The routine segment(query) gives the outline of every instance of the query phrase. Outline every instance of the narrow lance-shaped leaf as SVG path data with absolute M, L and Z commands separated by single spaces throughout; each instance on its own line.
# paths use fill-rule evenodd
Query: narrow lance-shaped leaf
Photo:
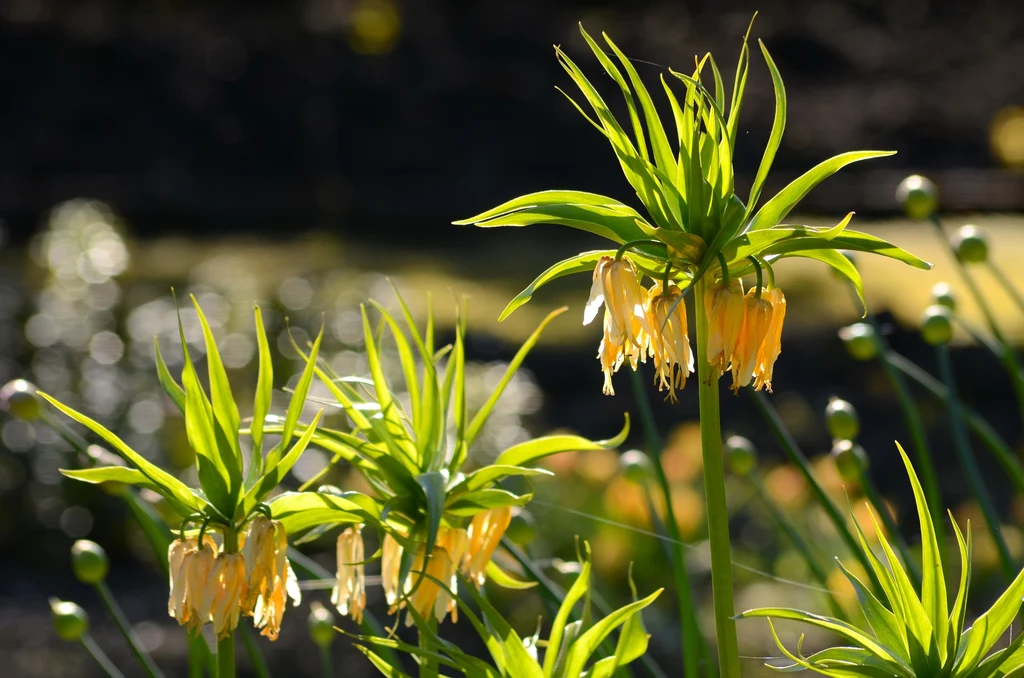
M 154 349 L 155 361 L 158 377 L 162 387 L 183 415 L 185 411 L 185 404 L 186 398 L 184 390 L 174 379 L 167 367 L 160 350 L 158 337 L 154 336 Z
M 142 473 L 166 495 L 195 511 L 201 510 L 206 506 L 198 497 L 194 496 L 187 486 L 179 480 L 143 457 L 129 447 L 116 435 L 94 420 L 64 405 L 47 394 L 41 391 L 37 393 L 60 411 L 92 431 L 105 441 L 127 462 Z
M 486 402 L 471 420 L 465 434 L 466 445 L 470 446 L 479 433 L 504 390 L 530 351 L 535 345 L 546 326 L 556 317 L 568 309 L 564 307 L 548 314 L 536 329 L 524 343 L 512 360 L 498 384 Z
M 322 324 L 320 330 L 310 349 L 308 356 L 304 356 L 306 363 L 294 390 L 286 411 L 281 440 L 268 456 L 265 465 L 269 469 L 277 464 L 283 452 L 290 444 L 300 417 L 304 408 L 316 369 L 319 351 L 324 332 L 324 328 Z M 302 355 L 301 351 L 296 347 L 297 352 Z
M 501 453 L 495 461 L 495 465 L 514 466 L 521 466 L 532 463 L 549 455 L 567 451 L 582 451 L 602 449 L 613 449 L 622 445 L 629 433 L 630 427 L 629 413 L 626 413 L 624 427 L 617 435 L 610 439 L 599 441 L 592 441 L 581 436 L 565 434 L 543 437 L 517 444 Z
M 255 323 L 257 338 L 259 366 L 258 371 L 258 377 L 254 402 L 253 419 L 251 427 L 251 436 L 253 445 L 252 458 L 250 462 L 250 476 L 254 478 L 262 474 L 263 466 L 262 446 L 265 422 L 271 406 L 273 393 L 273 364 L 261 310 L 259 306 L 254 306 Z
M 239 439 L 240 417 L 220 354 L 208 322 L 196 298 L 192 295 L 192 301 L 200 321 L 205 341 L 213 420 L 217 454 L 228 473 L 230 495 L 233 502 L 241 490 L 243 464 L 240 449 Z
M 793 181 L 763 205 L 755 214 L 751 220 L 747 230 L 758 230 L 771 227 L 781 222 L 798 203 L 816 186 L 822 181 L 844 167 L 854 162 L 893 155 L 895 151 L 855 151 L 841 154 L 820 163 Z
M 772 78 L 776 101 L 774 122 L 762 160 L 752 186 L 747 205 L 747 211 L 748 215 L 754 210 L 776 154 L 781 142 L 786 122 L 787 110 L 787 102 L 785 88 L 780 74 L 764 43 L 759 40 L 759 44 Z

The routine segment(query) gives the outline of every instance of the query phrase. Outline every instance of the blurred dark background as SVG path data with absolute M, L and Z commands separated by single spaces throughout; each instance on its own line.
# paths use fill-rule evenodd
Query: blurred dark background
M 594 35 L 606 29 L 653 87 L 667 66 L 687 72 L 696 56 L 712 50 L 728 81 L 752 13 L 759 11 L 751 36 L 765 40 L 786 81 L 790 115 L 769 192 L 830 155 L 853 149 L 896 149 L 895 157 L 852 166 L 811 192 L 801 210 L 827 221 L 855 209 L 860 223 L 939 265 L 930 275 L 864 262 L 869 298 L 896 348 L 932 369 L 935 357 L 913 329 L 933 284 L 952 272 L 931 232 L 902 220 L 892 194 L 903 175 L 922 171 L 937 181 L 946 212 L 980 213 L 1000 244 L 992 250 L 1017 275 L 1024 197 L 1024 4 L 1014 1 L 968 3 L 913 0 L 714 2 L 446 2 L 427 0 L 315 0 L 235 3 L 0 0 L 0 382 L 25 377 L 126 434 L 136 448 L 179 469 L 190 461 L 180 425 L 160 393 L 152 368 L 152 337 L 157 334 L 170 361 L 178 351 L 170 287 L 199 296 L 217 332 L 231 347 L 226 361 L 243 394 L 254 379 L 251 302 L 262 302 L 280 353 L 280 387 L 297 364 L 282 329 L 313 330 L 326 312 L 330 360 L 343 373 L 361 371 L 358 302 L 388 296 L 385 274 L 394 276 L 422 318 L 424 292 L 433 291 L 444 324 L 451 290 L 472 296 L 470 356 L 484 386 L 548 309 L 567 302 L 572 310 L 546 333 L 486 443 L 484 454 L 557 427 L 597 438 L 613 435 L 635 405 L 625 373 L 616 377 L 617 398 L 601 397 L 593 331 L 577 326 L 588 281 L 560 283 L 500 326 L 493 321 L 506 301 L 552 261 L 595 245 L 594 239 L 564 228 L 479 231 L 448 224 L 522 193 L 549 188 L 579 188 L 635 203 L 607 145 L 555 88 L 572 86 L 554 58 L 552 44 L 562 45 L 617 108 L 618 95 L 579 36 L 579 21 Z M 13 676 L 96 675 L 82 649 L 58 642 L 49 626 L 46 596 L 71 597 L 91 610 L 96 638 L 131 675 L 128 651 L 89 590 L 71 579 L 66 552 L 74 538 L 89 537 L 107 545 L 114 561 L 111 584 L 170 676 L 182 665 L 183 639 L 162 612 L 165 587 L 119 499 L 60 480 L 69 452 L 48 428 L 2 418 L 0 434 L 0 552 L 0 608 L 0 654 L 13 656 Z M 860 408 L 874 476 L 902 517 L 911 505 L 890 441 L 907 435 L 880 366 L 851 362 L 834 330 L 859 316 L 841 285 L 818 268 L 784 275 L 790 307 L 774 402 L 825 478 L 830 442 L 820 415 L 831 394 L 842 395 Z M 552 508 L 560 506 L 650 530 L 612 454 L 553 461 L 564 484 L 539 485 L 537 557 L 572 558 L 576 533 L 594 541 L 602 590 L 613 600 L 627 597 L 626 566 L 637 560 L 642 582 L 668 582 L 656 541 Z M 667 449 L 700 602 L 708 604 L 698 441 L 694 441 L 695 392 L 673 408 L 652 393 Z M 965 396 L 1019 449 L 1021 432 L 1008 383 L 984 350 L 965 346 L 956 351 Z M 725 401 L 726 427 L 751 437 L 763 452 L 768 488 L 814 534 L 820 527 L 806 507 L 807 489 L 786 465 L 745 397 Z M 737 484 L 736 557 L 761 571 L 806 582 L 785 543 Z M 756 46 L 735 158 L 741 195 L 756 170 L 772 121 L 775 96 Z M 942 409 L 921 397 L 950 507 L 975 517 L 953 460 Z M 302 608 L 289 611 L 282 640 L 269 650 L 276 668 L 316 672 Z M 649 619 L 654 654 L 668 667 L 676 651 L 670 595 Z M 766 593 L 764 577 L 740 574 L 740 604 L 795 594 L 782 583 Z M 1024 517 L 997 468 L 985 458 L 982 464 L 1004 516 Z M 503 601 L 525 629 L 543 611 L 536 602 L 507 595 Z M 747 627 L 748 654 L 775 652 L 763 628 Z M 1006 305 L 998 307 L 1013 337 L 1024 332 L 1023 321 Z M 981 588 L 995 568 L 993 553 L 979 546 Z M 331 544 L 313 544 L 309 550 L 331 568 Z
M 1003 171 L 1004 161 L 989 142 L 992 125 L 1024 96 L 1024 12 L 1015 0 L 968 3 L 916 0 L 792 0 L 785 2 L 483 2 L 367 0 L 232 3 L 5 0 L 0 5 L 0 76 L 7 104 L 0 111 L 0 210 L 15 239 L 24 240 L 52 204 L 84 194 L 114 204 L 138 235 L 264 233 L 272 236 L 319 228 L 355 237 L 371 236 L 385 225 L 406 239 L 437 244 L 460 237 L 446 222 L 514 195 L 552 185 L 621 194 L 622 183 L 605 147 L 556 88 L 569 82 L 553 57 L 552 44 L 561 44 L 590 68 L 595 66 L 575 26 L 581 20 L 592 34 L 607 29 L 629 56 L 658 65 L 639 64 L 652 79 L 664 65 L 687 71 L 696 55 L 714 51 L 728 80 L 753 10 L 760 10 L 752 35 L 765 40 L 787 81 L 790 105 L 787 134 L 776 164 L 778 183 L 835 153 L 855 148 L 897 149 L 896 158 L 852 168 L 809 197 L 804 209 L 820 213 L 856 209 L 862 214 L 892 212 L 891 185 L 910 169 L 926 168 L 942 185 L 948 209 L 1010 210 L 1024 208 L 1024 178 Z M 755 171 L 774 110 L 770 80 L 756 49 L 736 160 L 741 176 Z

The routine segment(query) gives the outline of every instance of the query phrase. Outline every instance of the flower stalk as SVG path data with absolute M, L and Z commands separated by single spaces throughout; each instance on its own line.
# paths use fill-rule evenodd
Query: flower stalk
M 699 412 L 708 526 L 710 546 L 713 595 L 720 675 L 724 678 L 739 678 L 740 674 L 738 645 L 734 615 L 731 552 L 729 534 L 729 517 L 726 496 L 722 448 L 718 381 L 707 355 L 707 341 L 709 326 L 707 314 L 699 302 L 695 306 L 697 346 Z M 696 284 L 696 300 L 704 299 L 706 283 L 702 278 Z
M 235 658 L 235 632 L 232 628 L 224 638 L 217 641 L 217 661 L 218 671 L 217 678 L 235 678 L 236 673 Z M 222 552 L 226 554 L 238 554 L 238 547 L 237 534 L 234 525 L 224 526 Z
M 143 648 L 139 639 L 106 583 L 102 580 L 93 585 L 103 603 L 128 643 L 131 650 L 143 667 L 147 676 L 151 678 L 162 678 L 163 674 Z

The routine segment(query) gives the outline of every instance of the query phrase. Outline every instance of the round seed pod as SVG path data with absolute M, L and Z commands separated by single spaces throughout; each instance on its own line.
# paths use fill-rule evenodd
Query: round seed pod
M 653 471 L 653 465 L 651 460 L 647 454 L 639 450 L 628 450 L 619 456 L 620 470 L 626 479 L 634 483 L 642 483 L 652 477 Z
M 853 484 L 860 482 L 863 476 L 867 471 L 869 465 L 868 456 L 863 448 L 849 440 L 838 440 L 831 450 L 831 455 L 835 462 L 840 476 L 845 482 Z
M 26 421 L 34 421 L 41 416 L 41 406 L 40 399 L 36 394 L 36 388 L 34 384 L 23 379 L 16 379 L 4 385 L 0 390 L 0 411 L 8 412 L 13 416 Z
M 859 418 L 855 408 L 849 402 L 832 396 L 825 410 L 826 423 L 832 439 L 846 439 L 851 440 L 855 438 L 859 431 Z
M 845 345 L 850 356 L 857 360 L 864 361 L 874 359 L 879 354 L 879 347 L 874 327 L 867 323 L 857 323 L 840 329 L 839 334 Z
M 934 183 L 926 177 L 919 175 L 910 175 L 900 182 L 896 191 L 896 199 L 901 205 L 907 215 L 913 219 L 925 219 L 932 215 L 938 207 L 938 192 Z
M 932 345 L 940 345 L 947 344 L 953 336 L 953 330 L 951 314 L 947 307 L 937 304 L 927 307 L 921 321 L 921 334 L 925 341 Z
M 747 476 L 757 468 L 757 450 L 751 441 L 743 436 L 731 435 L 726 440 L 723 447 L 726 464 L 731 472 L 739 476 Z
M 324 648 L 329 646 L 333 641 L 337 633 L 334 628 L 335 624 L 335 618 L 332 612 L 328 608 L 317 602 L 312 602 L 310 612 L 308 619 L 308 628 L 310 636 L 315 644 L 319 647 Z
M 109 559 L 104 549 L 98 544 L 89 540 L 77 540 L 71 548 L 72 568 L 77 579 L 85 584 L 98 584 L 106 578 L 109 570 Z
M 944 282 L 940 282 L 933 285 L 932 292 L 933 303 L 946 307 L 952 311 L 956 311 L 956 295 L 948 283 Z
M 78 641 L 87 633 L 89 626 L 88 616 L 83 608 L 75 603 L 68 601 L 63 601 L 51 597 L 50 602 L 54 627 L 59 637 L 66 641 Z
M 964 263 L 981 263 L 987 260 L 988 254 L 987 234 L 976 226 L 969 224 L 961 227 L 953 239 L 953 245 L 959 260 Z
M 525 546 L 529 544 L 535 539 L 537 531 L 537 526 L 535 518 L 526 510 L 520 507 L 513 507 L 510 522 L 505 534 L 513 543 L 521 546 Z

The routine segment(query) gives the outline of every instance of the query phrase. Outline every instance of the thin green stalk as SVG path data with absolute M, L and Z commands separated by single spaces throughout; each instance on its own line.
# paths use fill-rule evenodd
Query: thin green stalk
M 993 454 L 1013 484 L 1017 492 L 1024 493 L 1024 468 L 1009 445 L 981 415 L 964 403 L 960 402 L 960 409 L 964 416 L 967 426 L 975 435 Z M 943 403 L 948 403 L 949 391 L 944 385 L 907 358 L 890 350 L 888 358 L 893 365 Z
M 248 626 L 242 625 L 240 634 L 253 667 L 254 672 L 258 678 L 271 678 L 271 674 L 257 642 L 253 630 Z
M 990 271 L 1011 298 L 1017 306 L 1020 312 L 1024 314 L 1024 298 L 1006 275 L 1004 271 L 990 258 L 986 262 Z
M 125 678 L 119 670 L 113 663 L 106 654 L 96 643 L 89 634 L 83 634 L 80 639 L 81 643 L 91 656 L 97 662 L 110 678 Z
M 876 593 L 881 593 L 882 588 L 871 564 L 857 540 L 852 534 L 846 521 L 812 473 L 809 462 L 785 427 L 776 411 L 764 393 L 751 390 L 752 399 L 768 425 L 787 458 L 799 469 L 835 528 L 849 549 L 862 565 L 872 583 Z
M 334 674 L 332 666 L 331 644 L 320 646 L 320 655 L 323 674 L 325 678 L 333 678 Z
M 433 658 L 425 654 L 419 661 L 419 674 L 420 678 L 438 678 L 439 674 L 437 661 Z M 429 636 L 418 630 L 418 645 L 420 649 L 428 652 L 433 650 L 429 641 Z M 429 614 L 424 621 L 431 626 L 432 630 L 436 630 L 436 623 Z
M 699 678 L 699 661 L 702 642 L 693 601 L 692 589 L 686 567 L 681 538 L 672 502 L 671 489 L 661 462 L 662 444 L 641 375 L 635 371 L 631 371 L 633 388 L 644 432 L 648 455 L 653 464 L 666 507 L 666 522 L 665 529 L 670 541 L 665 545 L 669 561 L 672 567 L 679 609 L 682 640 L 683 677 L 688 678 Z M 653 505 L 653 499 L 648 491 L 648 500 Z M 652 510 L 652 519 L 655 514 Z
M 824 589 L 828 590 L 826 597 L 834 616 L 842 620 L 847 620 L 847 615 L 829 588 L 828 581 L 828 575 L 812 551 L 809 545 L 792 522 L 775 504 L 767 494 L 759 477 L 752 473 L 748 479 L 762 503 L 767 509 L 772 519 L 783 531 L 803 558 L 815 579 Z
M 740 678 L 740 666 L 733 597 L 731 550 L 729 534 L 729 518 L 725 487 L 724 463 L 722 450 L 718 375 L 714 373 L 707 354 L 707 344 L 709 333 L 709 321 L 702 303 L 705 295 L 706 279 L 702 278 L 696 282 L 695 303 L 699 409 L 707 518 L 711 556 L 711 571 L 720 675 L 724 678 Z
M 112 617 L 128 643 L 132 652 L 142 665 L 147 675 L 151 678 L 162 678 L 163 674 L 143 648 L 140 641 L 105 581 L 101 581 L 93 585 L 104 605 Z
M 873 328 L 883 367 L 895 393 L 911 438 L 911 446 L 933 523 L 937 525 L 944 525 L 945 518 L 938 476 L 928 443 L 926 430 L 909 388 L 899 371 L 888 362 L 889 346 L 874 314 L 867 314 L 867 320 Z M 936 539 L 940 552 L 945 552 L 946 531 L 939 528 L 936 532 Z M 910 563 L 914 561 L 904 558 L 905 562 Z
M 188 642 L 188 674 L 189 678 L 204 678 L 204 661 L 203 657 L 194 645 L 196 641 L 201 642 L 205 645 L 205 640 L 196 637 L 186 631 Z
M 930 219 L 941 240 L 945 245 L 969 292 L 981 311 L 991 334 L 1002 349 L 1000 357 L 1004 367 L 1010 376 L 1011 380 L 1021 413 L 1022 420 L 1024 420 L 1024 371 L 1016 352 L 1005 338 L 987 302 L 966 266 L 958 258 L 952 244 L 946 234 L 940 218 L 937 214 L 933 214 Z
M 860 485 L 865 495 L 879 516 L 886 531 L 891 539 L 895 541 L 898 550 L 912 582 L 916 588 L 920 590 L 922 578 L 919 566 L 916 559 L 912 557 L 909 547 L 899 530 L 890 510 L 883 500 L 877 487 L 869 475 L 863 474 Z
M 1013 560 L 1002 534 L 998 516 L 982 477 L 968 439 L 960 407 L 950 353 L 948 345 L 937 345 L 937 350 L 942 377 L 948 391 L 947 404 L 954 446 L 961 465 L 967 477 L 967 482 L 981 509 L 990 532 L 997 547 L 1002 569 L 1007 582 L 1012 581 L 1015 575 Z
M 217 641 L 217 659 L 218 671 L 217 678 L 235 678 L 236 673 L 235 656 L 235 631 L 230 631 L 226 637 Z M 232 525 L 225 528 L 224 535 L 223 552 L 230 554 L 238 553 L 237 537 L 235 529 Z
M 334 580 L 335 574 L 327 570 L 310 558 L 292 546 L 288 548 L 288 557 L 291 564 L 297 571 L 315 579 L 328 580 Z M 360 627 L 365 634 L 381 637 L 388 637 L 388 632 L 384 627 L 369 610 L 363 610 L 363 617 Z M 391 666 L 402 666 L 401 657 L 392 649 L 385 647 L 378 647 L 374 651 L 387 660 Z

